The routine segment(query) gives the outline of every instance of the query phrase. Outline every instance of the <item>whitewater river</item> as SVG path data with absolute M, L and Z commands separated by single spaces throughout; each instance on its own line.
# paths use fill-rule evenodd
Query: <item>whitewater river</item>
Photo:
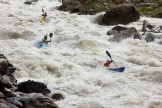
M 99 16 L 105 13 L 100 13 L 96 15 L 84 15 L 70 14 L 66 12 L 56 10 L 56 6 L 61 6 L 60 2 L 56 0 L 40 0 L 36 3 L 32 5 L 25 5 L 23 0 L 0 0 L 0 53 L 4 54 L 8 59 L 17 69 L 14 74 L 18 80 L 18 82 L 25 81 L 29 79 L 44 82 L 53 93 L 59 92 L 65 96 L 65 100 L 57 101 L 56 104 L 61 108 L 162 108 L 162 38 L 162 34 L 156 34 L 156 38 L 154 42 L 147 43 L 143 40 L 126 39 L 118 43 L 108 41 L 114 36 L 109 36 L 105 33 L 114 26 L 102 26 L 97 23 Z M 119 73 L 106 70 L 103 65 L 106 60 L 111 59 L 105 54 L 106 50 L 110 52 L 113 59 L 117 65 L 126 67 L 125 72 Z M 139 21 L 128 24 L 126 27 L 134 27 L 138 30 L 141 31 L 143 20 L 148 20 L 148 22 L 157 26 L 161 24 L 162 26 L 162 20 L 160 19 L 141 17 Z M 42 39 L 43 35 L 53 33 L 52 42 L 45 48 L 40 49 L 35 46 L 35 42 Z M 41 23 L 39 22 L 42 12 L 43 8 L 47 13 L 47 23 Z M 110 66 L 115 67 L 112 63 Z

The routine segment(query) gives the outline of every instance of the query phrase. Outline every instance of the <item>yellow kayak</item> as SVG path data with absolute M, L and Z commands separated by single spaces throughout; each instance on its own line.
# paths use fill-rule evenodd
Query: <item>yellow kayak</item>
M 41 18 L 40 21 L 42 23 L 46 22 L 47 21 L 43 18 Z

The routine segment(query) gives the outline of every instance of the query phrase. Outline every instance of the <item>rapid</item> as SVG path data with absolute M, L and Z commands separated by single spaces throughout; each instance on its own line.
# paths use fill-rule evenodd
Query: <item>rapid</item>
M 97 23 L 99 16 L 105 13 L 100 13 L 96 15 L 78 15 L 74 13 L 65 12 L 56 10 L 56 7 L 61 5 L 61 2 L 57 0 L 40 0 L 32 5 L 28 5 L 24 4 L 24 0 L 0 0 L 0 53 L 4 54 L 8 59 L 17 69 L 14 74 L 18 81 L 18 82 L 25 81 L 29 79 L 45 83 L 52 92 L 53 93 L 57 92 L 61 93 L 65 96 L 65 100 L 57 101 L 56 104 L 61 108 L 162 108 L 162 34 L 158 33 L 154 42 L 147 43 L 146 41 L 131 38 L 123 40 L 120 43 L 108 41 L 113 36 L 109 36 L 105 33 L 115 26 L 102 26 Z M 126 67 L 125 71 L 121 73 L 114 72 L 107 70 L 103 66 L 104 62 L 110 58 L 106 55 L 106 51 L 110 52 L 113 59 L 117 65 Z M 143 20 L 146 20 L 157 26 L 161 24 L 162 26 L 162 20 L 154 18 L 141 17 L 139 21 L 128 24 L 126 27 L 134 27 L 141 32 Z M 53 33 L 52 41 L 47 47 L 38 49 L 35 45 L 36 42 L 41 39 L 44 35 L 49 33 Z M 39 22 L 42 12 L 43 8 L 47 13 L 47 23 L 41 23 Z M 110 67 L 116 67 L 113 63 Z

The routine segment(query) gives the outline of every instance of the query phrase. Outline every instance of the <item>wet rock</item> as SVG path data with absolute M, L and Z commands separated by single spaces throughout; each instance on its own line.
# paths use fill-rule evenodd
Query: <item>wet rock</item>
M 19 98 L 13 97 L 9 98 L 7 98 L 7 101 L 18 107 L 22 107 L 24 105 L 17 99 Z
M 25 3 L 23 4 L 30 5 L 33 3 L 28 1 L 27 2 L 23 2 Z
M 16 68 L 10 63 L 9 62 L 6 57 L 2 54 L 0 54 L 0 75 L 4 75 L 13 73 L 14 71 L 15 73 Z
M 15 97 L 16 96 L 14 92 L 13 93 L 14 89 L 9 89 L 5 88 L 3 92 L 3 94 L 4 94 L 6 98 Z
M 1 60 L 0 58 L 0 66 L 7 69 L 8 65 L 8 61 L 6 59 L 2 58 Z
M 114 30 L 108 30 L 107 33 L 109 35 L 114 35 L 118 33 L 118 31 Z
M 30 80 L 22 82 L 17 85 L 18 86 L 16 90 L 17 91 L 19 91 L 25 93 L 41 93 L 45 95 L 49 94 L 51 92 L 44 83 L 32 81 Z
M 145 40 L 147 41 L 145 42 L 153 42 L 155 40 L 155 36 L 151 33 L 147 33 L 149 34 L 146 34 Z
M 3 93 L 1 91 L 0 93 L 0 99 L 5 99 L 5 97 Z
M 11 73 L 13 72 L 10 72 L 12 69 L 9 70 L 8 68 L 13 66 L 7 59 L 3 54 L 0 54 L 0 65 L 5 71 L 5 73 L 4 74 L 0 73 L 0 108 L 58 108 L 58 106 L 54 103 L 52 99 L 45 96 L 43 95 L 46 95 L 51 92 L 50 91 L 45 84 L 44 84 L 40 82 L 30 81 L 32 80 L 22 82 L 18 84 L 16 79 Z M 57 94 L 56 93 L 54 97 L 59 100 L 59 99 L 64 98 L 60 96 L 62 95 Z M 20 93 L 22 92 L 26 92 L 24 93 Z M 18 92 L 19 90 L 20 92 Z M 27 94 L 28 93 L 30 94 Z
M 118 33 L 123 30 L 128 29 L 125 27 L 120 26 L 116 26 L 114 27 L 110 30 L 108 30 L 107 34 L 110 35 L 114 35 Z
M 109 40 L 114 41 L 118 42 L 122 40 L 127 38 L 140 39 L 141 41 L 142 37 L 138 31 L 137 32 L 136 28 L 132 27 L 130 28 L 129 28 L 125 30 L 123 30 L 119 33 L 115 35 L 114 36 L 112 39 Z
M 64 96 L 60 93 L 55 93 L 53 94 L 52 94 L 51 98 L 55 100 L 56 101 L 63 100 L 64 98 Z
M 29 5 L 33 4 L 33 2 L 38 2 L 40 0 L 26 0 L 24 3 L 24 4 Z
M 17 80 L 16 80 L 14 76 L 9 74 L 10 75 L 6 75 L 0 76 L 0 91 L 4 91 L 6 87 L 7 88 L 15 88 Z
M 86 14 L 91 15 L 92 15 L 96 14 L 96 10 L 93 8 L 89 6 L 89 7 L 84 5 L 85 2 L 88 2 L 86 0 L 84 1 L 70 0 L 62 0 L 62 5 L 57 8 L 59 10 L 65 11 L 69 11 L 71 13 L 78 13 L 80 15 L 88 15 Z
M 115 30 L 119 32 L 128 28 L 120 26 L 116 26 L 111 29 L 114 30 Z
M 126 5 L 122 5 L 108 11 L 106 13 L 103 17 L 101 23 L 101 24 L 106 25 L 112 25 L 123 24 L 127 24 L 131 22 L 138 21 L 140 17 L 140 14 L 133 5 L 124 4 Z
M 18 93 L 16 99 L 17 97 L 17 100 L 23 104 L 23 108 L 58 108 L 58 106 L 51 100 L 47 97 L 46 97 L 39 93 L 32 93 L 28 94 L 22 93 Z
M 3 99 L 0 99 L 0 108 L 18 108 L 18 107 L 10 103 Z
M 142 31 L 145 32 L 146 32 L 148 28 L 149 31 L 153 31 L 153 30 L 155 27 L 156 26 L 149 23 L 147 22 L 149 21 L 144 20 L 143 22 Z

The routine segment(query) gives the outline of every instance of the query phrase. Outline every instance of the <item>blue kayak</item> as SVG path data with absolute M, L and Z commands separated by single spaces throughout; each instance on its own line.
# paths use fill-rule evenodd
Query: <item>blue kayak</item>
M 109 70 L 119 72 L 124 72 L 125 68 L 126 67 L 120 67 L 116 68 L 108 68 L 105 70 Z
M 38 48 L 42 48 L 46 47 L 46 44 L 41 42 L 37 42 L 36 44 Z

